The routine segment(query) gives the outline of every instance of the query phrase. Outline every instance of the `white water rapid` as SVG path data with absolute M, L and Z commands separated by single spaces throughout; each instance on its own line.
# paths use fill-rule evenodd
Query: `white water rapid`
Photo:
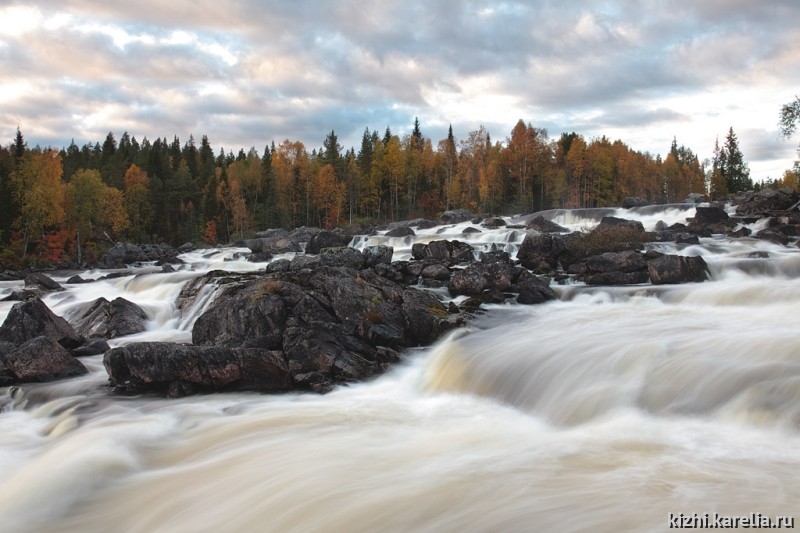
M 660 531 L 670 528 L 670 514 L 800 517 L 800 249 L 757 240 L 713 236 L 696 245 L 650 244 L 663 252 L 704 256 L 712 276 L 706 283 L 671 286 L 588 287 L 580 284 L 554 286 L 560 299 L 539 306 L 498 305 L 429 348 L 410 351 L 405 362 L 371 382 L 336 389 L 328 394 L 220 394 L 171 399 L 119 396 L 109 392 L 101 355 L 83 359 L 91 374 L 73 379 L 0 390 L 0 531 L 8 532 L 431 531 Z M 113 340 L 112 346 L 136 340 L 190 341 L 192 323 L 214 296 L 210 288 L 182 315 L 175 300 L 185 282 L 212 269 L 255 271 L 265 266 L 240 260 L 242 249 L 184 253 L 185 266 L 169 275 L 142 267 L 130 276 L 78 285 L 44 298 L 49 307 L 66 318 L 77 303 L 121 296 L 143 306 L 151 320 L 147 333 Z M 392 239 L 381 235 L 355 239 L 354 247 L 386 243 L 395 247 L 395 259 L 408 259 L 412 243 L 457 238 L 478 247 L 516 252 L 525 230 L 500 228 L 464 235 L 468 222 L 418 231 L 416 236 Z M 550 211 L 544 215 L 569 229 L 592 228 L 604 213 L 641 220 L 649 230 L 660 220 L 671 225 L 695 214 L 689 205 L 619 211 Z M 1 282 L 0 298 L 22 283 Z M 84 278 L 98 279 L 105 272 L 81 272 Z M 1 302 L 0 322 L 13 303 Z

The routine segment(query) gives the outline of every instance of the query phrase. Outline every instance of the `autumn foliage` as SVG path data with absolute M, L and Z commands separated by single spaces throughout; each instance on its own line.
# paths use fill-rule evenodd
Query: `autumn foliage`
M 707 193 L 710 182 L 712 195 L 728 193 L 731 181 L 723 172 L 729 167 L 703 164 L 690 150 L 674 142 L 665 158 L 634 150 L 621 141 L 604 137 L 588 139 L 571 132 L 552 139 L 547 131 L 520 120 L 505 139 L 494 140 L 483 126 L 459 140 L 450 129 L 446 138 L 437 141 L 424 137 L 418 120 L 409 135 L 365 130 L 359 149 L 342 149 L 333 130 L 326 136 L 320 149 L 309 151 L 302 142 L 287 140 L 267 145 L 263 151 L 215 152 L 205 135 L 197 146 L 193 137 L 183 144 L 178 138 L 137 141 L 126 132 L 118 141 L 110 132 L 104 142 L 60 149 L 28 148 L 20 132 L 9 147 L 0 147 L 0 236 L 5 247 L 27 262 L 83 261 L 86 250 L 96 250 L 116 240 L 181 243 L 201 240 L 210 245 L 250 236 L 256 231 L 272 227 L 318 226 L 327 228 L 358 223 L 378 224 L 398 219 L 435 216 L 445 210 L 459 208 L 494 214 L 529 212 L 552 208 L 576 208 L 620 205 L 623 198 L 636 195 L 653 203 L 680 202 L 691 192 Z M 796 173 L 787 172 L 785 183 L 797 183 Z

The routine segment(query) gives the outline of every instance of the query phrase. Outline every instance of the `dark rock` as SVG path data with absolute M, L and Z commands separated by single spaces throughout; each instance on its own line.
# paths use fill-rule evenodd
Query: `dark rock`
M 446 281 L 450 279 L 450 271 L 446 265 L 439 263 L 431 263 L 423 268 L 420 273 L 420 277 L 442 281 Z
M 647 262 L 650 281 L 655 285 L 666 284 L 675 284 L 689 282 L 701 282 L 706 279 L 707 265 L 701 256 L 688 256 L 664 255 Z
M 490 251 L 488 252 L 481 252 L 479 258 L 480 262 L 485 263 L 510 263 L 510 256 L 508 252 L 502 251 Z
M 302 250 L 299 244 L 287 237 L 275 236 L 265 238 L 249 239 L 243 243 L 248 248 L 255 254 L 275 254 L 295 252 L 301 252 Z
M 585 270 L 582 274 L 584 281 L 590 285 L 621 285 L 645 283 L 649 281 L 647 270 L 647 264 L 642 254 L 635 251 L 624 251 L 622 252 L 608 252 L 587 258 L 584 263 Z
M 689 193 L 683 203 L 703 203 L 708 201 L 708 197 L 704 194 L 698 193 Z
M 102 354 L 111 348 L 103 338 L 90 338 L 80 347 L 70 350 L 70 352 L 74 357 L 78 357 Z
M 76 348 L 83 344 L 84 340 L 65 319 L 56 315 L 39 299 L 32 299 L 14 305 L 0 328 L 0 341 L 8 342 L 18 346 L 37 337 L 44 336 L 68 349 Z
M 162 267 L 161 272 L 164 273 L 174 273 L 176 270 L 172 265 L 168 264 L 164 264 Z
M 443 240 L 438 241 L 433 241 L 427 244 L 419 243 L 415 243 L 412 247 L 412 254 L 413 258 L 418 260 L 429 259 L 453 263 L 466 262 L 474 260 L 473 248 L 469 244 L 456 240 L 451 241 Z
M 489 228 L 505 227 L 507 224 L 505 220 L 499 217 L 491 217 L 483 220 L 483 226 Z
M 762 215 L 774 211 L 779 211 L 788 210 L 800 201 L 800 193 L 791 188 L 783 188 L 777 189 L 765 188 L 758 191 L 745 193 L 744 195 L 735 199 L 733 203 L 736 205 L 736 214 L 740 216 L 749 215 Z
M 307 254 L 319 254 L 322 249 L 327 248 L 343 247 L 348 245 L 351 239 L 349 236 L 345 236 L 326 230 L 322 230 L 313 235 L 313 236 L 308 243 L 305 250 Z
M 1 301 L 25 301 L 41 297 L 43 295 L 43 291 L 36 289 L 22 289 L 18 290 L 14 290 L 8 295 L 0 300 Z
M 364 248 L 362 251 L 364 258 L 364 268 L 370 268 L 380 264 L 384 264 L 388 265 L 392 263 L 393 247 L 382 245 L 376 245 Z
M 53 339 L 43 336 L 39 336 L 26 341 L 15 350 L 4 355 L 3 361 L 8 373 L 15 381 L 24 382 L 42 382 L 75 376 L 87 373 L 87 369 L 60 344 Z
M 540 215 L 539 215 L 527 222 L 526 229 L 538 231 L 544 233 L 568 233 L 569 230 L 551 221 L 546 219 Z
M 24 281 L 25 288 L 35 288 L 45 292 L 61 291 L 64 290 L 62 286 L 47 276 L 41 273 L 34 272 L 26 275 Z
M 266 273 L 282 272 L 286 272 L 290 269 L 291 263 L 290 259 L 282 258 L 271 262 L 266 266 Z
M 462 234 L 468 234 L 481 233 L 483 232 L 479 229 L 472 226 L 468 226 L 463 230 Z
M 676 235 L 674 240 L 677 244 L 696 245 L 700 243 L 699 238 L 697 235 L 689 233 L 680 233 Z
M 789 237 L 785 234 L 772 228 L 768 228 L 757 232 L 754 236 L 759 239 L 768 241 L 773 242 L 778 244 L 787 245 L 789 241 Z
M 643 224 L 639 221 L 631 220 L 610 216 L 603 216 L 598 226 L 599 229 L 606 228 L 613 228 L 622 227 L 638 231 L 644 232 Z
M 314 236 L 323 230 L 319 228 L 302 226 L 303 227 L 296 228 L 290 231 L 288 235 L 289 239 L 296 243 L 310 243 Z M 347 244 L 346 241 L 342 246 Z
M 566 248 L 566 242 L 564 237 L 554 233 L 548 233 L 542 234 L 530 232 L 526 235 L 517 253 L 517 258 L 523 266 L 535 272 L 546 273 L 557 268 L 559 257 Z
M 191 242 L 186 242 L 178 247 L 177 250 L 179 253 L 183 253 L 190 252 L 196 250 L 196 246 Z
M 720 207 L 715 206 L 703 207 L 698 206 L 696 209 L 696 213 L 692 225 L 707 225 L 728 222 L 729 217 L 726 211 Z
M 271 252 L 254 252 L 247 257 L 247 261 L 257 263 L 264 263 L 268 262 L 272 260 L 274 256 Z
M 446 211 L 441 215 L 440 220 L 445 224 L 449 224 L 461 222 L 473 219 L 476 216 L 471 211 L 463 209 L 459 209 L 455 210 L 450 210 Z
M 274 237 L 283 238 L 290 238 L 290 233 L 286 229 L 280 228 L 274 228 L 272 229 L 268 229 L 263 231 L 257 232 L 255 236 L 258 238 L 276 238 Z
M 639 197 L 625 197 L 622 202 L 622 208 L 630 209 L 636 207 L 643 207 L 651 204 L 645 198 Z
M 220 346 L 195 346 L 163 342 L 135 343 L 109 350 L 104 357 L 104 365 L 109 374 L 111 383 L 118 390 L 124 392 L 137 392 L 150 390 L 177 395 L 202 391 L 238 390 L 268 392 L 280 392 L 288 390 L 293 386 L 288 366 L 281 352 L 254 348 L 231 348 Z
M 398 238 L 400 237 L 413 236 L 417 234 L 410 228 L 408 227 L 397 227 L 387 232 L 384 236 L 391 237 L 396 237 Z
M 4 270 L 0 275 L 0 281 L 15 281 L 24 280 L 26 274 L 25 273 L 9 270 Z
M 325 248 L 321 250 L 319 255 L 320 259 L 320 263 L 324 266 L 333 267 L 344 267 L 353 268 L 359 270 L 364 267 L 364 255 L 356 249 L 348 247 L 336 247 L 334 248 Z
M 135 334 L 145 331 L 148 317 L 141 307 L 123 298 L 119 297 L 110 302 L 101 297 L 93 301 L 78 307 L 70 314 L 70 320 L 77 333 L 85 337 L 99 337 L 105 339 L 110 339 Z
M 514 283 L 511 288 L 512 292 L 518 292 L 517 303 L 528 305 L 543 303 L 557 298 L 555 291 L 550 287 L 548 283 L 524 269 L 521 269 Z
M 477 295 L 481 293 L 490 286 L 482 270 L 471 265 L 464 269 L 455 271 L 451 277 L 448 288 L 452 295 Z
M 67 279 L 66 283 L 69 284 L 80 284 L 89 282 L 91 280 L 87 280 L 83 279 L 80 275 L 74 275 Z
M 313 269 L 320 265 L 320 257 L 317 255 L 307 256 L 309 255 L 297 255 L 291 259 L 290 263 L 289 270 L 294 271 L 306 269 Z
M 128 265 L 146 262 L 157 262 L 161 264 L 168 263 L 181 263 L 177 258 L 178 252 L 172 247 L 165 243 L 157 244 L 146 244 L 140 245 L 124 243 L 118 243 L 109 250 L 100 260 L 100 265 L 109 268 L 123 268 Z

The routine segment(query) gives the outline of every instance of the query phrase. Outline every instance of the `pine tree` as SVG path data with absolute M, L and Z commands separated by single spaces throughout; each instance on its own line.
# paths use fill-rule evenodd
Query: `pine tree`
M 731 126 L 726 138 L 725 143 L 721 151 L 719 163 L 719 171 L 724 178 L 728 192 L 733 193 L 752 189 L 753 184 L 749 174 L 749 167 L 744 161 L 743 155 L 739 148 L 737 138 Z

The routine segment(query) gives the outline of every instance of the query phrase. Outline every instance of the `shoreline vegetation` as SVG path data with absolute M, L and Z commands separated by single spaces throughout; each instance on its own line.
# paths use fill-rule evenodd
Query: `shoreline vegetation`
M 318 227 L 353 234 L 399 221 L 436 218 L 449 211 L 464 209 L 488 217 L 557 209 L 594 208 L 620 205 L 627 197 L 651 204 L 679 203 L 695 192 L 710 200 L 731 200 L 731 195 L 754 189 L 797 187 L 797 169 L 788 170 L 782 179 L 753 182 L 732 127 L 721 144 L 717 142 L 712 161 L 702 161 L 688 148 L 674 140 L 666 157 L 639 152 L 620 140 L 586 139 L 573 131 L 552 139 L 547 131 L 520 120 L 505 139 L 496 140 L 482 127 L 457 140 L 450 129 L 448 136 L 438 141 L 425 137 L 417 119 L 411 133 L 401 137 L 390 132 L 365 129 L 360 148 L 343 149 L 334 130 L 325 136 L 322 147 L 310 149 L 298 141 L 271 142 L 262 149 L 239 150 L 238 154 L 213 147 L 205 134 L 198 143 L 192 135 L 184 143 L 177 137 L 138 140 L 126 132 L 118 139 L 110 131 L 104 141 L 59 149 L 28 146 L 20 129 L 11 145 L 0 147 L 0 269 L 45 268 L 78 268 L 94 264 L 119 241 L 177 247 L 190 242 L 206 247 L 252 238 L 266 228 Z

